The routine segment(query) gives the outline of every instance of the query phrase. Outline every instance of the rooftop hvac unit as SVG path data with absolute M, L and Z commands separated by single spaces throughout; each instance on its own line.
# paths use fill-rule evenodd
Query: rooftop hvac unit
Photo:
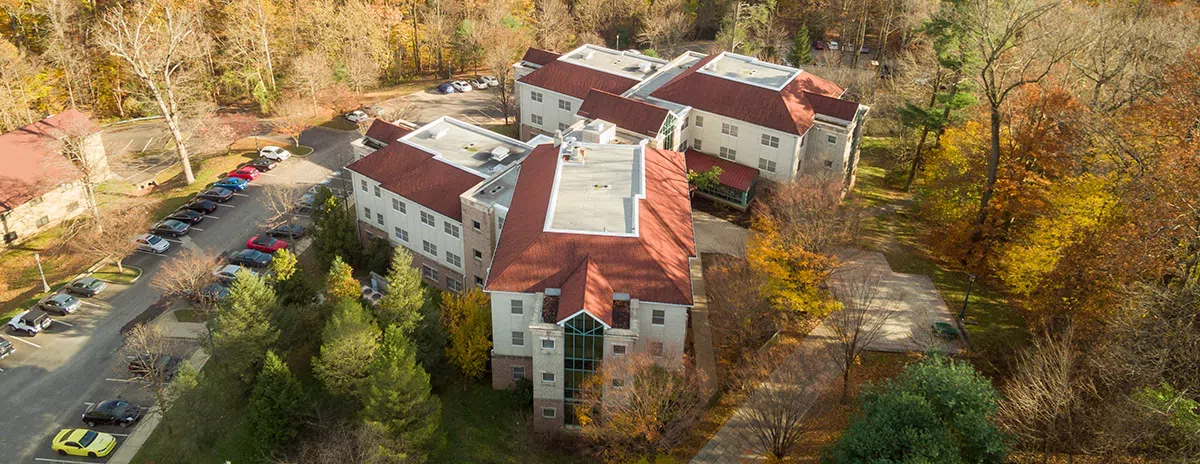
M 498 161 L 502 161 L 510 155 L 510 151 L 507 147 L 501 146 L 496 146 L 491 152 L 491 159 Z
M 646 72 L 650 71 L 652 65 L 648 62 L 641 62 L 638 66 L 639 71 L 642 72 Z
M 593 50 L 589 50 L 584 53 L 583 58 L 586 59 L 591 59 L 594 57 L 595 51 Z
M 449 127 L 441 127 L 441 128 L 431 131 L 428 138 L 435 139 L 440 139 L 448 134 L 449 131 Z

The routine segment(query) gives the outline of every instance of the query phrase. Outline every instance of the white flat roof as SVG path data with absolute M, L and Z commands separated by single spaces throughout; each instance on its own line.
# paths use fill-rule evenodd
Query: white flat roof
M 532 146 L 489 130 L 448 117 L 444 116 L 415 130 L 399 140 L 431 153 L 450 164 L 487 178 L 522 159 L 531 151 Z
M 699 72 L 734 81 L 768 88 L 774 90 L 780 90 L 794 79 L 800 70 L 795 68 L 764 62 L 752 57 L 725 52 L 719 55 L 698 71 Z
M 566 162 L 559 155 L 554 187 L 548 207 L 545 230 L 557 232 L 588 233 L 604 235 L 637 236 L 638 201 L 645 196 L 644 145 L 626 145 L 578 143 L 585 161 L 581 163 Z
M 586 44 L 574 50 L 560 56 L 559 60 L 640 81 L 645 79 L 658 70 L 662 66 L 666 64 L 666 60 L 650 57 L 633 50 L 623 51 L 614 50 L 590 44 Z

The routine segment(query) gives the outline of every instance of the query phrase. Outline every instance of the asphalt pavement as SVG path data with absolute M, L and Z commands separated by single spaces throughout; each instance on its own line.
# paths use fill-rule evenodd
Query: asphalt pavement
M 17 352 L 0 362 L 0 463 L 31 462 L 108 462 L 105 458 L 93 459 L 58 456 L 50 451 L 50 441 L 59 429 L 85 427 L 80 416 L 90 402 L 119 398 L 149 406 L 152 395 L 144 385 L 129 378 L 121 352 L 124 340 L 120 329 L 149 309 L 163 294 L 149 285 L 155 273 L 164 266 L 169 266 L 181 247 L 194 247 L 219 252 L 244 248 L 245 241 L 256 232 L 258 219 L 266 213 L 258 198 L 264 184 L 315 184 L 329 178 L 352 158 L 349 142 L 359 135 L 316 126 L 300 135 L 300 143 L 315 148 L 314 153 L 305 158 L 293 157 L 263 175 L 250 186 L 196 226 L 200 228 L 179 239 L 171 239 L 173 248 L 162 255 L 138 252 L 126 259 L 125 264 L 141 268 L 145 273 L 133 285 L 112 285 L 98 297 L 88 298 L 80 311 L 62 318 L 41 334 L 30 338 L 5 331 L 4 337 L 14 342 Z M 97 427 L 122 439 L 134 428 Z M 185 355 L 196 347 L 184 344 L 178 354 Z M 211 182 L 217 179 L 198 179 L 197 182 Z M 131 238 L 141 231 L 130 231 Z

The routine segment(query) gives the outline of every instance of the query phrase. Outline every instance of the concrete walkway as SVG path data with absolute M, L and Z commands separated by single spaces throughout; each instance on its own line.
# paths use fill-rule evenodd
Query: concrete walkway
M 699 210 L 693 210 L 692 214 L 697 253 L 719 253 L 737 257 L 745 257 L 745 245 L 747 238 L 747 230 L 725 220 Z
M 846 255 L 846 261 L 830 279 L 852 278 L 853 274 L 862 272 L 878 274 L 880 285 L 880 307 L 894 312 L 883 329 L 884 333 L 868 348 L 874 351 L 905 351 L 935 348 L 952 353 L 957 347 L 926 335 L 931 320 L 951 320 L 949 312 L 932 282 L 927 276 L 893 273 L 883 254 L 875 252 L 851 252 Z M 839 351 L 834 333 L 827 319 L 807 335 L 788 360 L 779 364 L 789 369 L 804 369 L 805 375 L 796 376 L 793 372 L 775 371 L 764 385 L 777 384 L 783 379 L 804 378 L 810 385 L 799 390 L 813 396 L 813 404 L 820 393 L 836 386 L 840 372 L 840 366 L 830 354 Z M 749 411 L 744 404 L 691 460 L 691 464 L 734 464 L 760 461 L 750 443 L 746 415 Z
M 693 306 L 690 311 L 690 319 L 695 360 L 697 369 L 702 375 L 701 381 L 702 391 L 706 398 L 710 398 L 717 390 L 718 378 L 711 330 L 708 320 L 708 303 L 704 283 L 702 262 L 700 258 L 690 259 L 693 293 Z

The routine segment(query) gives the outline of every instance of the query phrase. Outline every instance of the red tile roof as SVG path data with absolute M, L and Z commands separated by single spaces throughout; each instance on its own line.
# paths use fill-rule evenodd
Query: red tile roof
M 347 166 L 351 170 L 380 183 L 382 188 L 413 201 L 441 214 L 460 221 L 462 217 L 460 195 L 484 180 L 479 176 L 453 166 L 420 149 L 403 142 L 397 142 L 388 145 Z
M 844 90 L 832 83 L 807 72 L 801 72 L 789 83 L 778 91 L 698 72 L 696 72 L 719 55 L 711 55 L 702 59 L 650 94 L 653 97 L 688 106 L 701 110 L 788 133 L 802 135 L 813 123 L 814 103 L 808 96 L 814 94 L 837 98 Z
M 586 311 L 609 326 L 613 326 L 613 298 L 614 290 L 609 282 L 600 271 L 598 265 L 588 256 L 577 267 L 566 280 L 562 286 L 556 322 L 560 322 L 572 316 L 582 310 Z
M 554 60 L 523 77 L 518 81 L 540 88 L 581 99 L 585 98 L 592 88 L 616 94 L 622 93 L 636 85 L 639 81 L 559 60 Z
M 591 89 L 576 113 L 580 116 L 591 119 L 600 119 L 614 123 L 618 127 L 633 132 L 653 137 L 658 134 L 670 112 L 665 108 L 639 101 L 626 98 L 619 95 L 595 89 Z
M 859 107 L 859 103 L 807 92 L 805 92 L 805 95 L 811 103 L 815 113 L 829 116 L 846 121 L 853 121 Z
M 568 279 L 588 260 L 605 278 L 613 291 L 630 294 L 632 298 L 654 302 L 688 305 L 692 304 L 689 258 L 696 255 L 685 167 L 682 153 L 646 148 L 645 156 L 646 197 L 639 201 L 639 237 L 547 232 L 543 230 L 557 166 L 558 149 L 548 143 L 537 147 L 523 162 L 509 213 L 499 241 L 486 290 L 533 293 L 550 288 L 564 289 Z
M 720 184 L 742 191 L 749 191 L 760 172 L 758 169 L 699 152 L 693 149 L 685 151 L 687 170 L 701 173 L 709 170 L 715 166 L 722 169 L 719 179 Z
M 553 61 L 557 60 L 560 56 L 560 54 L 532 47 L 526 51 L 521 60 L 527 62 L 543 66 Z
M 393 143 L 402 137 L 412 132 L 412 129 L 400 126 L 377 118 L 368 129 L 365 135 L 368 137 L 387 144 Z
M 76 180 L 82 176 L 81 172 L 55 148 L 54 141 L 67 131 L 73 133 L 81 129 L 90 131 L 99 129 L 86 115 L 72 109 L 13 131 L 0 135 L 0 212 L 9 211 L 56 188 L 62 183 Z

